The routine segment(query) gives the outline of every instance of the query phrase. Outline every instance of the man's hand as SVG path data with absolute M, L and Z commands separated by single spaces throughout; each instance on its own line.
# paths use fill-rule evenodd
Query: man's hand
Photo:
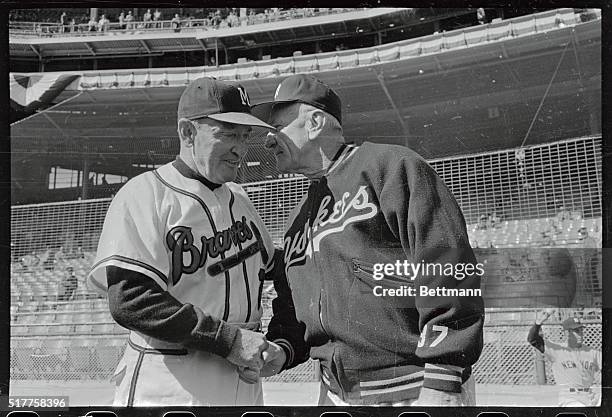
M 555 311 L 555 309 L 549 308 L 538 313 L 535 323 L 539 325 L 540 325 L 548 319 Z
M 274 375 L 280 372 L 286 361 L 286 354 L 284 350 L 278 345 L 272 342 L 270 342 L 267 350 L 263 352 L 263 358 L 265 362 L 263 367 L 261 371 L 261 376 L 266 377 Z
M 434 407 L 443 406 L 462 406 L 463 404 L 461 393 L 441 391 L 422 387 L 419 397 L 415 403 L 413 403 L 413 406 L 430 406 Z
M 240 368 L 249 368 L 258 372 L 260 371 L 264 364 L 264 360 L 262 354 L 268 347 L 268 342 L 263 334 L 243 329 L 239 329 L 231 350 L 226 359 Z
M 285 363 L 286 359 L 286 355 L 283 349 L 278 345 L 270 341 L 268 347 L 262 354 L 265 363 L 262 369 L 260 370 L 248 367 L 238 367 L 239 378 L 243 381 L 250 384 L 257 383 L 260 377 L 268 377 L 277 374 Z

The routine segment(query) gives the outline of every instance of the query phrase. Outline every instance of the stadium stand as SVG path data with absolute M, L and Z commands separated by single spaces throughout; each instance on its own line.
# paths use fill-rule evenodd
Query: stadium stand
M 163 9 L 162 20 L 144 22 L 145 8 L 140 15 L 135 15 L 130 27 L 119 22 L 119 15 L 124 9 L 98 9 L 97 16 L 105 15 L 110 22 L 104 30 L 100 29 L 97 24 L 92 32 L 88 23 L 89 17 L 83 14 L 83 9 L 51 10 L 40 9 L 14 10 L 9 15 L 9 28 L 11 35 L 45 37 L 91 35 L 110 35 L 127 32 L 174 32 L 176 28 L 173 20 L 168 18 L 180 12 L 179 28 L 183 31 L 196 30 L 213 30 L 241 26 L 248 26 L 288 20 L 300 19 L 355 11 L 364 9 L 350 8 L 319 8 L 283 9 L 277 8 L 260 10 L 241 17 L 236 16 L 238 10 L 229 8 L 213 9 L 185 9 Z M 66 13 L 64 25 L 60 24 L 63 12 Z M 71 24 L 71 19 L 75 19 L 75 23 Z M 233 21 L 230 16 L 237 18 Z
M 484 43 L 529 36 L 574 25 L 580 22 L 579 16 L 571 9 L 559 9 L 523 17 L 518 17 L 490 24 L 454 30 L 438 34 L 400 41 L 389 44 L 366 48 L 273 59 L 273 60 L 240 64 L 223 65 L 219 68 L 209 67 L 196 67 L 176 69 L 169 68 L 159 69 L 143 69 L 88 71 L 82 72 L 78 84 L 79 88 L 85 90 L 103 88 L 134 88 L 150 86 L 172 86 L 185 85 L 189 80 L 202 76 L 210 76 L 223 80 L 239 80 L 270 77 L 299 72 L 324 71 L 351 68 L 439 53 L 445 51 L 476 46 Z M 98 54 L 104 52 L 102 44 L 97 47 Z M 552 26 L 541 22 L 550 22 L 551 18 L 555 22 Z

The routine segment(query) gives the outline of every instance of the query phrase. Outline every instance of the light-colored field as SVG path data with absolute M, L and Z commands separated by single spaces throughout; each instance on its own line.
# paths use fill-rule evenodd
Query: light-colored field
M 79 381 L 55 381 L 51 382 L 39 381 L 13 381 L 10 386 L 11 395 L 56 395 L 69 396 L 70 406 L 102 406 L 112 404 L 113 386 L 105 382 Z M 536 406 L 541 407 L 556 406 L 558 388 L 554 386 L 542 386 L 526 385 L 520 386 L 485 384 L 476 384 L 477 402 L 479 406 Z M 298 383 L 264 382 L 264 404 L 272 406 L 313 406 L 317 404 L 318 394 L 318 382 Z

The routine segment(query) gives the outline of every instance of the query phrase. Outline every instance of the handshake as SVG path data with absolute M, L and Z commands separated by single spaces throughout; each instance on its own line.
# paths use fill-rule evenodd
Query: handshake
M 226 359 L 237 366 L 240 378 L 245 382 L 252 384 L 257 383 L 260 377 L 265 377 L 277 374 L 283 367 L 287 358 L 285 352 L 280 346 L 275 343 L 268 341 L 263 334 L 243 329 L 239 329 L 231 350 Z

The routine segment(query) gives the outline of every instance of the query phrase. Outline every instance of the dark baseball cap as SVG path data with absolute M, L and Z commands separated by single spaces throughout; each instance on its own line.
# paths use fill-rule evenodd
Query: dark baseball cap
M 572 317 L 570 317 L 563 321 L 562 324 L 563 329 L 566 330 L 575 329 L 584 327 L 582 323 L 576 318 Z
M 342 124 L 341 109 L 341 101 L 338 95 L 328 86 L 316 78 L 310 75 L 298 74 L 286 78 L 279 84 L 274 95 L 273 101 L 261 103 L 253 106 L 253 114 L 265 121 L 269 122 L 274 106 L 281 104 L 296 103 L 303 103 L 311 105 L 324 111 L 330 114 L 336 118 Z
M 204 77 L 192 81 L 185 89 L 180 98 L 178 108 L 178 119 L 185 118 L 191 120 L 206 117 L 223 122 L 268 128 L 273 130 L 273 127 L 252 115 L 249 98 L 243 87 L 239 85 L 233 85 L 211 78 Z

